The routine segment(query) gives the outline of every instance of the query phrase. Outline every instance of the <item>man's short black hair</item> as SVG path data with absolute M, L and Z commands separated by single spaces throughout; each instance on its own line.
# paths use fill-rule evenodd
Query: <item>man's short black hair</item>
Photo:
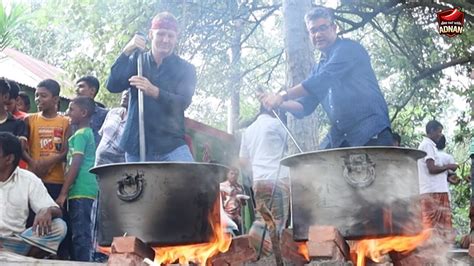
M 321 6 L 317 6 L 306 13 L 305 18 L 305 22 L 313 21 L 318 19 L 321 18 L 327 19 L 331 21 L 331 23 L 334 23 L 334 13 L 331 9 Z
M 0 150 L 2 151 L 2 155 L 5 156 L 12 154 L 14 155 L 14 159 L 13 164 L 14 167 L 17 167 L 21 158 L 22 154 L 22 149 L 21 144 L 19 138 L 8 132 L 0 132 Z
M 99 92 L 100 84 L 97 78 L 93 76 L 84 76 L 77 80 L 76 84 L 78 84 L 80 82 L 84 82 L 90 87 L 92 87 L 96 89 L 95 96 Z
M 8 81 L 6 79 L 2 78 L 0 80 L 0 94 L 3 95 L 4 95 L 10 92 L 10 85 Z
M 435 131 L 439 129 L 439 128 L 443 128 L 442 124 L 436 120 L 430 120 L 426 125 L 426 129 L 425 127 L 426 133 L 426 134 L 430 134 Z
M 72 103 L 76 105 L 82 110 L 86 110 L 87 114 L 87 117 L 91 117 L 95 112 L 95 103 L 93 99 L 89 97 L 85 96 L 78 96 L 71 100 Z
M 436 142 L 436 146 L 438 150 L 443 150 L 446 146 L 446 139 L 444 135 L 442 135 L 442 137 Z
M 52 79 L 46 79 L 42 81 L 37 85 L 37 88 L 42 87 L 46 88 L 47 90 L 51 92 L 53 96 L 59 96 L 60 92 L 60 86 L 58 82 Z
M 20 89 L 19 85 L 14 81 L 9 80 L 8 82 L 10 86 L 9 97 L 10 101 L 12 99 L 16 99 L 19 95 Z
M 22 91 L 20 91 L 19 96 L 23 101 L 25 105 L 29 109 L 31 105 L 30 99 L 28 94 L 26 92 Z

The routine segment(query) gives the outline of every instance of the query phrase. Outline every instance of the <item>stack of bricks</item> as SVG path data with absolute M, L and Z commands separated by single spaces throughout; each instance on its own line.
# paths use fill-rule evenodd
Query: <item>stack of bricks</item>
M 351 265 L 347 261 L 350 255 L 349 247 L 345 240 L 335 227 L 329 226 L 310 226 L 308 236 L 308 240 L 306 243 L 309 259 L 309 263 L 298 251 L 298 247 L 300 244 L 293 241 L 292 233 L 291 230 L 287 229 L 283 232 L 281 244 L 282 254 L 285 260 L 291 262 L 296 265 L 304 265 L 306 262 L 309 265 Z
M 149 246 L 136 237 L 131 236 L 129 237 L 114 237 L 111 247 L 111 253 L 108 260 L 108 265 L 113 266 L 120 266 L 124 265 L 135 266 L 140 266 L 147 265 L 144 261 L 145 257 L 153 261 L 155 256 L 155 251 Z

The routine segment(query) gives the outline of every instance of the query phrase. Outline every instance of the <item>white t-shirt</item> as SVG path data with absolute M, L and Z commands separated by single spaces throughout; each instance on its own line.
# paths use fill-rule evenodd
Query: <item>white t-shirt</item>
M 456 163 L 454 157 L 451 155 L 443 151 L 439 150 L 438 151 L 438 155 L 443 166 L 444 165 L 450 164 L 454 164 Z M 443 172 L 445 174 L 446 178 L 447 179 L 449 172 L 454 172 L 451 170 L 447 170 Z M 449 191 L 449 199 L 451 203 L 451 191 Z M 448 188 L 449 186 L 449 181 L 448 183 Z
M 419 145 L 418 149 L 423 151 L 427 153 L 425 157 L 418 160 L 418 164 L 419 184 L 420 194 L 429 193 L 445 193 L 449 192 L 447 177 L 447 173 L 443 172 L 436 174 L 430 174 L 426 162 L 429 159 L 433 159 L 436 166 L 441 166 L 446 165 L 442 163 L 442 162 L 435 144 L 430 138 L 424 137 L 423 141 Z
M 438 150 L 438 155 L 442 166 L 443 165 L 454 164 L 456 163 L 454 157 L 451 155 L 443 151 Z M 446 171 L 442 173 L 445 173 L 447 177 L 448 176 L 448 172 L 452 170 L 446 170 Z
M 243 132 L 240 150 L 240 157 L 249 160 L 252 166 L 253 180 L 260 180 L 275 179 L 277 174 L 282 152 L 286 145 L 286 131 L 277 119 L 267 114 L 262 114 Z M 280 170 L 280 177 L 287 177 L 290 175 L 287 167 L 282 166 Z
M 29 214 L 29 205 L 32 209 L 36 214 L 40 209 L 54 206 L 59 207 L 50 196 L 41 179 L 31 172 L 17 167 L 8 180 L 4 182 L 0 182 L 0 237 L 4 237 L 23 232 L 26 228 L 26 221 Z

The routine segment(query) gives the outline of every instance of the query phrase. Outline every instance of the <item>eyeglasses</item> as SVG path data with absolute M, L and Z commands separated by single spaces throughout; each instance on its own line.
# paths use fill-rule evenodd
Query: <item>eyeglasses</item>
M 321 33 L 326 31 L 331 28 L 332 24 L 325 24 L 321 25 L 322 26 L 312 28 L 309 30 L 311 34 Z

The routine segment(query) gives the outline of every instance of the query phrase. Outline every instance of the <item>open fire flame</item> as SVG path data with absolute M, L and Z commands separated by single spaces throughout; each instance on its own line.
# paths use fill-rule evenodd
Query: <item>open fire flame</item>
M 418 247 L 423 243 L 430 238 L 432 231 L 429 224 L 425 221 L 423 221 L 423 229 L 419 234 L 410 236 L 392 236 L 380 238 L 368 239 L 364 239 L 356 242 L 352 249 L 354 250 L 357 256 L 357 266 L 364 266 L 366 263 L 366 257 L 377 263 L 380 263 L 383 256 L 393 251 L 404 254 L 412 251 Z M 383 221 L 386 228 L 392 228 L 393 217 L 391 209 L 387 208 L 383 210 Z
M 357 266 L 364 266 L 366 257 L 370 259 L 375 262 L 380 262 L 383 255 L 387 254 L 392 251 L 402 253 L 406 253 L 411 251 L 427 240 L 430 236 L 432 231 L 429 229 L 424 229 L 420 234 L 413 236 L 394 236 L 375 239 L 366 239 L 358 241 L 355 245 L 354 249 L 357 255 Z
M 377 263 L 380 263 L 382 257 L 392 251 L 402 253 L 406 253 L 411 251 L 418 247 L 430 237 L 432 230 L 430 229 L 424 229 L 420 234 L 413 236 L 394 236 L 372 239 L 358 240 L 353 249 L 357 255 L 357 266 L 366 266 L 366 257 Z M 306 242 L 298 242 L 298 253 L 303 256 L 308 261 L 310 261 L 308 248 Z
M 219 253 L 223 253 L 229 250 L 232 240 L 231 235 L 224 232 L 225 224 L 221 224 L 220 214 L 221 210 L 220 198 L 219 196 L 208 218 L 210 222 L 213 234 L 211 237 L 209 242 L 205 243 L 165 247 L 154 247 L 155 252 L 154 265 L 171 264 L 177 262 L 182 265 L 186 265 L 192 262 L 201 265 L 208 265 L 208 260 Z M 111 254 L 111 248 L 99 246 L 98 251 L 108 254 Z
M 232 241 L 231 235 L 224 232 L 225 224 L 221 224 L 221 219 L 219 219 L 221 211 L 220 196 L 215 202 L 215 206 L 209 216 L 209 220 L 211 225 L 213 234 L 209 242 L 205 243 L 187 245 L 164 247 L 155 247 L 155 257 L 154 261 L 155 265 L 167 264 L 172 263 L 187 264 L 191 262 L 201 265 L 207 265 L 209 259 L 215 255 L 228 251 Z M 224 215 L 223 211 L 221 215 Z
M 298 247 L 298 253 L 304 257 L 308 262 L 310 261 L 308 248 L 307 247 L 307 242 L 296 242 L 296 243 Z
M 418 235 L 404 236 L 391 236 L 379 238 L 357 240 L 351 247 L 351 251 L 356 254 L 356 266 L 366 266 L 366 257 L 377 263 L 381 263 L 384 256 L 392 251 L 404 254 L 411 252 L 421 245 L 432 236 L 433 229 L 431 227 L 426 221 L 423 221 L 423 229 Z M 393 216 L 391 209 L 384 209 L 383 216 L 383 222 L 386 228 L 392 228 Z M 309 254 L 306 242 L 298 243 L 298 253 L 305 257 L 310 262 Z

